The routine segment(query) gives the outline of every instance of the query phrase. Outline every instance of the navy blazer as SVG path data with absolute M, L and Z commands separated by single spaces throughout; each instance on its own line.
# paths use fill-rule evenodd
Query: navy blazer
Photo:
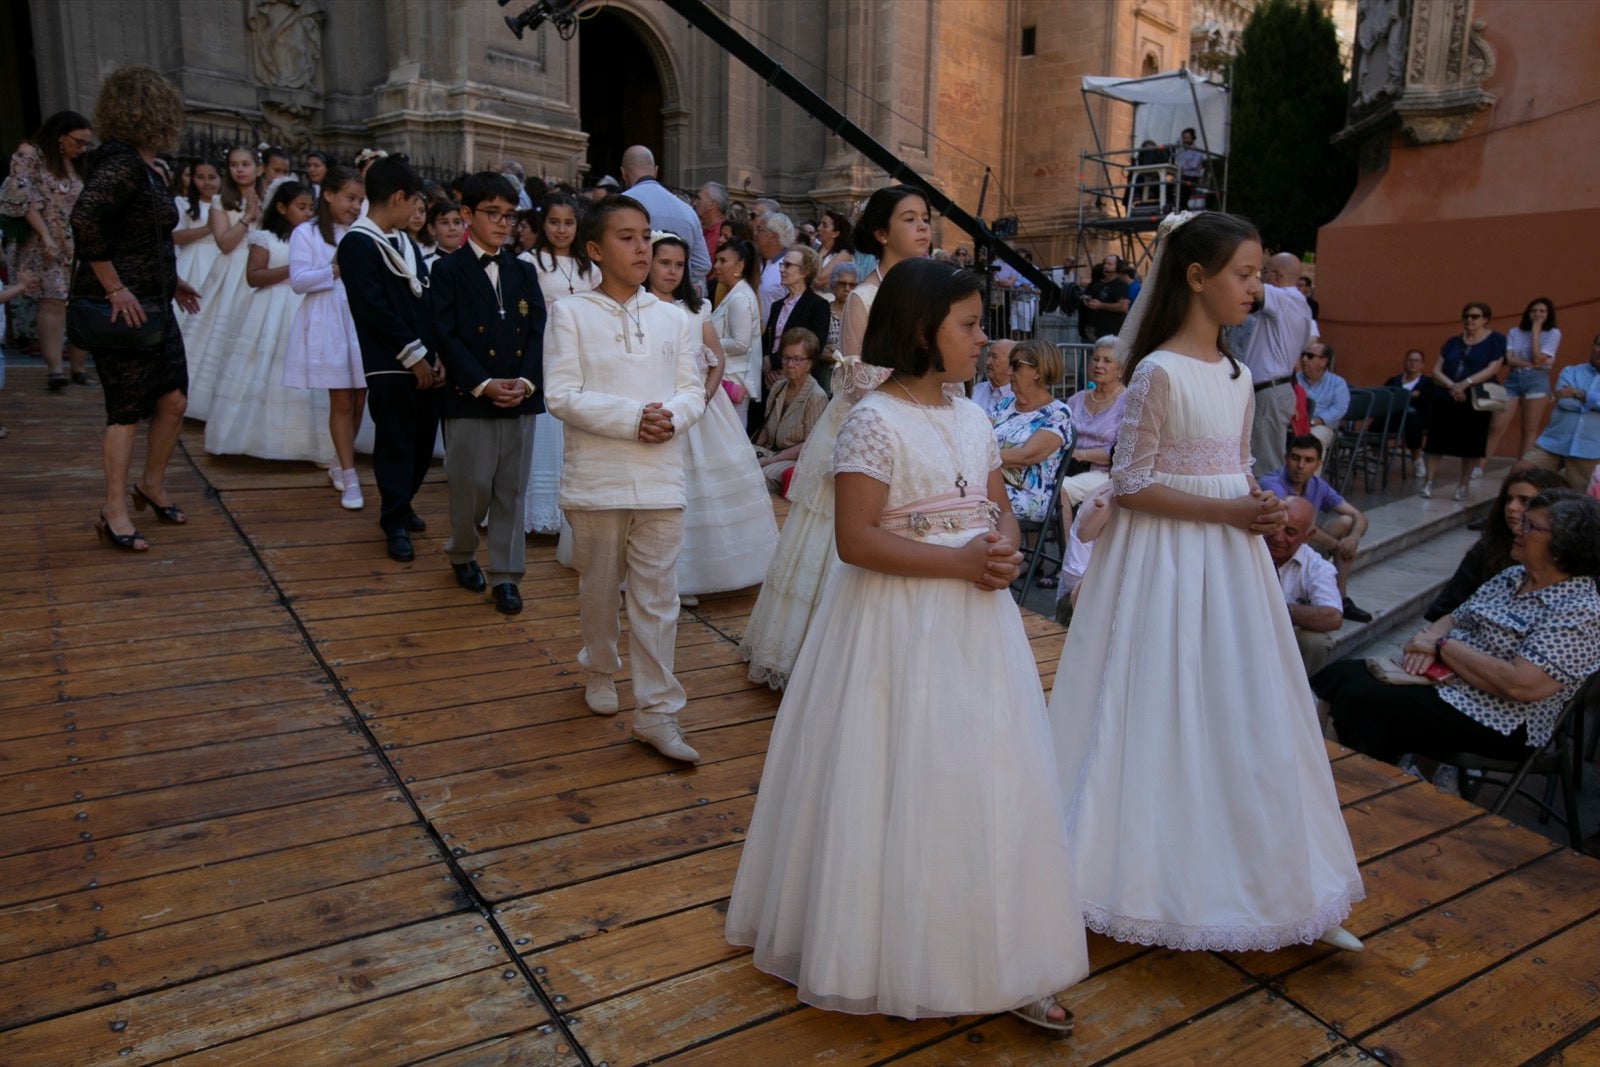
M 460 249 L 435 261 L 429 293 L 437 352 L 447 368 L 445 417 L 509 417 L 544 412 L 542 344 L 547 314 L 535 266 L 502 250 L 497 256 L 500 284 L 500 299 L 470 242 L 464 242 Z M 516 408 L 501 408 L 486 397 L 472 395 L 473 388 L 490 378 L 524 378 L 534 384 L 535 392 Z
M 335 255 L 360 347 L 365 375 L 412 375 L 409 365 L 419 359 L 430 359 L 433 346 L 426 312 L 427 288 L 421 298 L 413 296 L 408 282 L 388 270 L 382 254 L 367 235 L 348 232 L 339 242 Z M 412 241 L 418 277 L 427 285 L 429 274 L 421 253 Z

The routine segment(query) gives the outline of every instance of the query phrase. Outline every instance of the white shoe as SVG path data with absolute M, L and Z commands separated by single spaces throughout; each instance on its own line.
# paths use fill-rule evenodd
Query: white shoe
M 347 510 L 360 510 L 364 508 L 364 501 L 359 480 L 354 470 L 345 470 L 344 475 L 344 487 L 342 491 L 341 506 Z
M 343 469 L 336 466 L 329 466 L 328 471 L 329 479 L 334 489 L 342 493 L 345 487 L 345 481 Z
M 1469 480 L 1477 480 L 1482 478 L 1484 472 L 1482 467 L 1475 466 L 1470 473 Z
M 1452 499 L 1457 502 L 1465 500 L 1468 494 L 1467 486 L 1458 486 L 1452 495 Z
M 1425 460 L 1419 458 L 1415 462 L 1413 468 L 1413 477 L 1420 479 L 1425 479 L 1427 473 Z
M 1424 499 L 1431 499 L 1433 492 L 1433 483 L 1429 481 L 1424 483 L 1420 490 L 1420 496 Z
M 1320 941 L 1346 951 L 1357 952 L 1363 951 L 1364 947 L 1363 943 L 1352 934 L 1341 926 L 1333 926 L 1324 931 L 1319 937 Z
M 1459 770 L 1455 765 L 1441 764 L 1434 773 L 1432 783 L 1440 790 L 1456 796 L 1460 796 L 1459 781 Z
M 595 714 L 608 716 L 616 714 L 620 708 L 613 676 L 591 672 L 585 678 L 585 705 Z
M 700 602 L 697 596 L 689 595 L 683 595 L 679 597 L 680 607 L 686 608 L 690 608 L 698 606 Z
M 669 716 L 651 725 L 641 726 L 636 723 L 633 729 L 634 739 L 646 744 L 669 758 L 697 765 L 701 755 L 687 743 L 675 716 Z

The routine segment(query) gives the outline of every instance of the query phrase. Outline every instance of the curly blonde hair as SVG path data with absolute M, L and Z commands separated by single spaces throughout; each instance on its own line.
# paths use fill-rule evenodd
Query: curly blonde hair
M 132 65 L 117 69 L 105 78 L 100 87 L 95 104 L 94 131 L 102 141 L 118 141 L 140 148 L 157 151 L 170 151 L 176 147 L 185 117 L 183 98 L 179 90 L 154 69 L 143 65 Z

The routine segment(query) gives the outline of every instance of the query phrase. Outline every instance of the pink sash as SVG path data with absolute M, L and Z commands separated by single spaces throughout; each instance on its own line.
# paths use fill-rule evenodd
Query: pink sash
M 936 496 L 917 500 L 882 512 L 879 528 L 914 539 L 921 539 L 930 535 L 969 529 L 996 530 L 998 525 L 999 508 L 986 497 L 962 496 L 956 489 Z

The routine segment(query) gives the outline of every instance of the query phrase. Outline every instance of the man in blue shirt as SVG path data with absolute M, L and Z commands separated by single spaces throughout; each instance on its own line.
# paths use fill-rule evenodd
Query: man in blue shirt
M 634 145 L 624 151 L 621 162 L 621 174 L 628 195 L 643 205 L 649 214 L 652 228 L 671 232 L 683 240 L 689 251 L 689 276 L 697 289 L 703 292 L 705 280 L 711 268 L 700 220 L 690 205 L 657 181 L 657 166 L 651 151 L 644 146 Z
M 1324 453 L 1332 448 L 1338 425 L 1345 415 L 1350 403 L 1349 387 L 1345 380 L 1331 371 L 1334 355 L 1332 347 L 1313 339 L 1302 351 L 1297 379 L 1307 396 L 1315 404 L 1311 421 L 1311 433 L 1321 441 Z
M 1332 560 L 1337 573 L 1337 588 L 1342 599 L 1343 617 L 1354 622 L 1371 622 L 1371 614 L 1356 606 L 1346 593 L 1348 576 L 1358 555 L 1360 539 L 1368 529 L 1369 521 L 1365 514 L 1347 501 L 1318 475 L 1323 459 L 1322 443 L 1315 435 L 1299 435 L 1291 440 L 1284 466 L 1259 478 L 1260 488 L 1271 490 L 1280 500 L 1298 496 L 1309 501 L 1319 515 L 1328 514 L 1333 516 L 1312 533 L 1308 543 Z

